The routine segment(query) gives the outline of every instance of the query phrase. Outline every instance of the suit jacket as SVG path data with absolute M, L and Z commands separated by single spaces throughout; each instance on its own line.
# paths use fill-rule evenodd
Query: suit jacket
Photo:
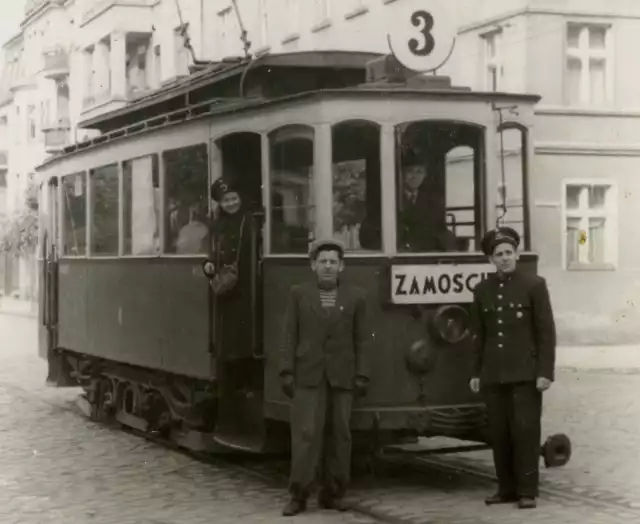
M 480 378 L 483 384 L 495 384 L 534 381 L 540 376 L 554 381 L 556 335 L 555 324 L 546 281 L 541 277 L 517 272 L 503 279 L 496 274 L 492 274 L 475 287 L 471 315 L 471 325 L 475 338 L 472 376 Z
M 289 373 L 294 374 L 296 385 L 304 387 L 317 387 L 326 379 L 332 387 L 351 390 L 356 376 L 369 379 L 369 356 L 372 344 L 373 336 L 366 306 L 365 294 L 362 289 L 342 283 L 338 287 L 335 306 L 327 310 L 321 304 L 318 286 L 315 282 L 292 287 L 289 296 L 285 321 L 285 331 L 280 353 L 280 374 L 283 376 Z

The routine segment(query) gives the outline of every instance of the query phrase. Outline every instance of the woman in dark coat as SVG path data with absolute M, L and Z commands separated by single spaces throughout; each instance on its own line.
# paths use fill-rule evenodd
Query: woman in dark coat
M 219 179 L 212 185 L 211 192 L 212 198 L 219 204 L 218 215 L 214 221 L 212 229 L 213 237 L 213 259 L 216 274 L 226 265 L 237 264 L 238 276 L 234 287 L 226 293 L 214 296 L 215 334 L 215 341 L 218 352 L 225 361 L 243 359 L 252 356 L 251 337 L 253 327 L 251 301 L 252 255 L 251 243 L 252 231 L 252 214 L 244 208 L 242 200 L 238 192 L 229 182 Z

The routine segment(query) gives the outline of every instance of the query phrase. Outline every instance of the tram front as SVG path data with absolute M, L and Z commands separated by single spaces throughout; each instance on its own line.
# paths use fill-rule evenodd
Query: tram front
M 523 238 L 519 264 L 535 273 L 538 258 L 530 252 L 528 189 L 531 141 L 529 134 L 537 96 L 486 94 L 451 88 L 442 89 L 440 84 L 412 88 L 372 85 L 326 93 L 313 102 L 324 123 L 315 125 L 308 161 L 314 168 L 301 171 L 300 179 L 309 189 L 304 199 L 288 197 L 300 184 L 286 188 L 277 172 L 271 174 L 268 247 L 265 262 L 265 295 L 265 341 L 275 355 L 280 329 L 284 305 L 276 307 L 290 286 L 308 278 L 308 266 L 300 258 L 296 264 L 286 253 L 299 251 L 280 242 L 283 229 L 303 226 L 311 238 L 334 236 L 347 246 L 345 278 L 366 290 L 376 342 L 371 359 L 371 386 L 367 397 L 355 403 L 352 429 L 394 440 L 400 435 L 453 437 L 486 442 L 484 404 L 468 387 L 473 352 L 468 318 L 474 287 L 494 269 L 480 250 L 481 237 L 498 223 L 515 228 Z M 274 375 L 267 393 L 266 413 L 268 418 L 286 418 L 286 400 L 278 390 L 278 379 Z M 285 213 L 276 209 L 285 200 L 304 207 L 297 214 L 282 204 Z M 272 155 L 272 162 L 294 162 L 296 155 Z M 295 166 L 281 167 L 291 177 Z M 287 226 L 287 215 L 297 219 Z M 313 113 L 300 107 L 300 115 Z
M 516 229 L 523 240 L 519 263 L 524 271 L 536 272 L 538 259 L 530 250 L 529 214 L 527 197 L 529 128 L 525 120 L 512 119 L 505 124 L 500 105 L 477 101 L 479 119 L 439 118 L 397 123 L 394 127 L 394 176 L 383 181 L 383 193 L 393 193 L 393 220 L 383 220 L 380 237 L 386 239 L 388 261 L 380 293 L 386 292 L 379 311 L 385 316 L 385 332 L 375 360 L 388 371 L 379 375 L 381 391 L 386 391 L 386 398 L 378 398 L 377 402 L 392 405 L 402 421 L 402 433 L 426 436 L 445 436 L 485 442 L 486 415 L 482 399 L 469 391 L 472 357 L 472 335 L 470 331 L 470 306 L 475 286 L 495 269 L 481 252 L 481 239 L 486 231 L 501 223 Z M 363 406 L 357 418 L 363 426 L 367 418 L 380 428 L 390 425 L 382 412 Z M 378 227 L 364 221 L 361 231 L 365 238 Z M 451 116 L 455 115 L 454 101 L 439 100 L 438 105 L 449 105 Z M 427 105 L 437 102 L 425 99 Z

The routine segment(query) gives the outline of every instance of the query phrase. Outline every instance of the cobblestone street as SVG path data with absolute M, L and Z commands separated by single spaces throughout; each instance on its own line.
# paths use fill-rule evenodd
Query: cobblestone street
M 73 404 L 79 390 L 58 390 L 44 387 L 45 363 L 37 358 L 32 319 L 0 315 L 0 347 L 3 365 L 0 371 L 0 442 L 3 450 L 0 466 L 0 520 L 1 524 L 90 523 L 182 524 L 240 522 L 287 522 L 279 514 L 286 497 L 282 486 L 239 468 L 204 464 L 131 435 L 96 425 L 80 416 Z M 389 472 L 377 478 L 358 481 L 352 493 L 358 511 L 344 514 L 316 511 L 313 502 L 311 512 L 295 518 L 294 522 L 374 523 L 376 518 L 391 522 L 424 523 L 581 523 L 597 524 L 640 521 L 640 484 L 637 429 L 640 421 L 639 376 L 558 372 L 558 380 L 545 400 L 544 435 L 565 431 L 575 444 L 572 461 L 563 468 L 543 471 L 543 493 L 537 510 L 524 513 L 512 507 L 486 508 L 481 500 L 494 488 L 486 478 L 492 474 L 490 456 L 486 452 L 426 459 L 430 466 L 426 473 Z M 453 465 L 476 473 L 455 475 L 445 469 Z

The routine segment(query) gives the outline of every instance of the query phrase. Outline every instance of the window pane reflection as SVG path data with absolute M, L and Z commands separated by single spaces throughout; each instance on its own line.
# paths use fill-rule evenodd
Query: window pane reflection
M 123 162 L 124 234 L 124 253 L 134 255 L 157 254 L 160 249 L 160 192 L 158 172 L 158 155 L 151 155 Z
M 271 214 L 271 248 L 273 253 L 307 253 L 315 228 L 315 200 L 313 179 L 314 141 L 312 127 L 292 125 L 284 127 L 274 132 L 270 137 L 270 148 Z
M 165 222 L 166 226 L 165 252 L 180 254 L 199 254 L 208 252 L 208 228 L 207 224 L 208 206 L 208 157 L 206 144 L 200 144 L 164 152 L 162 156 L 165 170 L 166 198 L 166 211 Z
M 91 255 L 117 256 L 119 249 L 119 177 L 117 164 L 110 164 L 90 171 L 91 189 L 91 211 L 92 215 L 91 242 Z
M 83 171 L 72 175 L 63 176 L 61 180 L 62 184 L 63 227 L 62 232 L 62 249 L 63 255 L 80 256 L 86 255 L 86 199 L 87 195 L 86 186 L 86 175 Z
M 381 191 L 380 168 L 380 132 L 377 124 L 361 122 L 348 122 L 335 126 L 332 131 L 333 217 L 334 237 L 342 241 L 349 250 L 381 250 Z

